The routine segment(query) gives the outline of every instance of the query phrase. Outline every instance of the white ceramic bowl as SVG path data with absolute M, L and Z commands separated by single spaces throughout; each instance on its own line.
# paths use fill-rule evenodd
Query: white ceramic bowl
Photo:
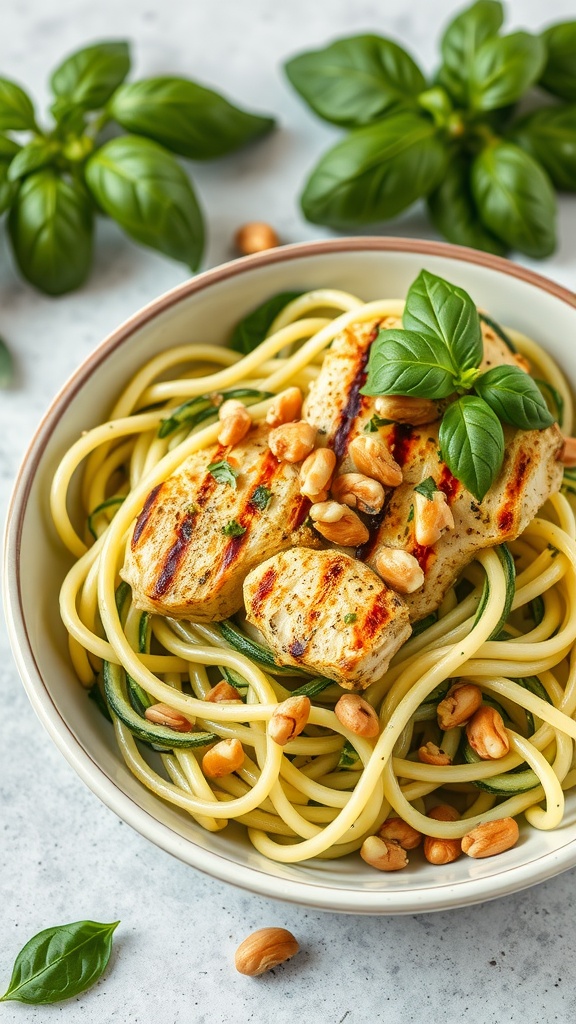
M 267 861 L 252 848 L 240 829 L 213 834 L 201 830 L 188 816 L 151 795 L 127 770 L 115 745 L 112 732 L 78 684 L 68 658 L 65 632 L 58 616 L 58 588 L 70 562 L 49 521 L 47 495 L 52 474 L 63 453 L 81 432 L 105 419 L 113 396 L 144 361 L 162 349 L 194 340 L 221 343 L 237 319 L 277 291 L 331 287 L 346 289 L 366 299 L 401 297 L 423 266 L 462 286 L 499 321 L 515 326 L 543 343 L 576 385 L 576 297 L 548 280 L 504 260 L 450 245 L 403 239 L 358 238 L 289 246 L 237 261 L 199 275 L 148 305 L 108 337 L 74 374 L 51 405 L 30 446 L 17 479 L 9 514 L 5 553 L 5 602 L 14 654 L 32 705 L 59 748 L 88 786 L 125 821 L 162 848 L 204 872 L 261 894 L 330 910 L 375 914 L 431 911 L 465 905 L 512 892 L 548 878 L 576 864 L 576 796 L 569 800 L 566 822 L 551 834 L 525 828 L 516 847 L 495 858 L 477 861 L 464 857 L 444 868 L 416 863 L 400 873 L 380 874 L 367 867 L 358 857 L 288 867 Z

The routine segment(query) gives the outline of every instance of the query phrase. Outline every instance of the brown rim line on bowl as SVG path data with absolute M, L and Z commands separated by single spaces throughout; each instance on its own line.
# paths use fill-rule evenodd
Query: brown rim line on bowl
M 192 329 L 194 313 L 186 314 L 182 307 L 210 295 L 212 288 L 221 291 L 243 280 L 256 287 L 262 278 L 263 293 L 232 312 L 232 323 L 272 293 L 293 286 L 321 287 L 316 271 L 323 266 L 337 270 L 338 280 L 323 278 L 324 287 L 346 287 L 346 274 L 353 277 L 356 260 L 370 266 L 374 281 L 366 298 L 388 295 L 387 280 L 400 268 L 408 284 L 421 268 L 446 262 L 453 274 L 472 281 L 476 275 L 486 292 L 479 303 L 491 308 L 489 298 L 495 290 L 501 307 L 508 290 L 512 293 L 505 320 L 521 329 L 529 294 L 552 333 L 565 335 L 576 328 L 576 295 L 528 269 L 486 253 L 442 243 L 394 238 L 348 238 L 291 245 L 237 260 L 200 274 L 150 303 L 108 336 L 74 373 L 55 398 L 34 435 L 17 478 L 9 510 L 5 546 L 5 604 L 11 640 L 18 667 L 33 706 L 55 742 L 88 786 L 124 820 L 164 849 L 213 876 L 262 894 L 324 909 L 361 913 L 409 913 L 470 904 L 522 889 L 576 864 L 576 815 L 571 815 L 565 828 L 553 835 L 540 833 L 508 853 L 498 866 L 485 862 L 457 862 L 429 875 L 409 871 L 394 880 L 366 870 L 327 862 L 294 867 L 271 863 L 235 838 L 233 842 L 219 833 L 205 833 L 152 795 L 140 792 L 140 783 L 124 774 L 120 754 L 108 748 L 100 727 L 93 724 L 91 710 L 80 707 L 76 692 L 57 691 L 56 675 L 67 670 L 66 642 L 49 650 L 38 643 L 38 624 L 28 615 L 31 583 L 22 565 L 27 556 L 23 542 L 34 516 L 41 531 L 38 550 L 47 558 L 67 564 L 65 552 L 46 554 L 53 535 L 31 494 L 45 492 L 60 453 L 55 434 L 77 436 L 77 430 L 65 421 L 76 398 L 92 377 L 103 386 L 100 374 L 109 360 L 120 360 L 134 335 L 146 333 L 158 319 L 184 312 Z M 544 307 L 554 310 L 558 323 L 554 326 L 544 317 Z M 381 267 L 382 293 L 376 290 Z M 576 364 L 567 371 L 576 379 Z

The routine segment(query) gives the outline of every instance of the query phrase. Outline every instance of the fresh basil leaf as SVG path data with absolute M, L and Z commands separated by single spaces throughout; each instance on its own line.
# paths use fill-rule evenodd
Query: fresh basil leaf
M 550 26 L 543 34 L 543 38 L 547 52 L 547 60 L 539 82 L 546 90 L 559 97 L 572 102 L 576 102 L 576 21 L 569 21 Z
M 449 351 L 438 344 L 436 339 L 408 330 L 387 329 L 381 331 L 371 347 L 368 365 L 367 381 L 360 391 L 365 395 L 410 395 L 437 399 L 446 397 L 454 392 L 454 377 L 457 371 L 451 360 Z
M 537 162 L 520 148 L 508 142 L 497 142 L 483 150 L 475 159 L 472 166 L 472 191 L 483 222 L 489 229 L 511 247 L 536 258 L 551 255 L 555 246 L 555 221 L 556 207 L 555 196 L 549 178 Z
M 237 486 L 236 479 L 238 475 L 239 471 L 233 468 L 231 464 L 226 460 L 220 460 L 220 461 L 209 464 L 207 470 L 218 483 L 226 484 L 236 491 Z
M 105 924 L 89 921 L 80 921 L 43 930 L 27 942 L 16 958 L 9 987 L 0 1001 L 15 1000 L 30 1004 L 47 1004 L 70 998 L 84 991 L 98 980 L 108 964 L 112 946 L 112 936 L 119 922 Z
M 229 345 L 230 348 L 245 355 L 254 350 L 265 338 L 271 325 L 282 310 L 292 301 L 299 297 L 304 292 L 294 291 L 278 293 L 268 299 L 245 317 L 235 326 Z
M 504 422 L 523 430 L 542 429 L 551 425 L 554 420 L 535 381 L 517 366 L 501 365 L 492 368 L 478 377 L 475 383 L 476 392 Z
M 87 277 L 92 262 L 93 220 L 93 208 L 88 193 L 74 180 L 66 180 L 51 169 L 44 169 L 27 176 L 20 188 L 9 215 L 9 231 L 13 249 L 18 265 L 24 277 L 40 290 L 52 295 L 62 294 L 80 286 Z
M 517 101 L 540 76 L 546 57 L 545 47 L 540 37 L 524 32 L 517 32 L 503 37 L 494 36 L 486 40 L 476 54 L 470 70 L 470 80 L 469 97 L 470 105 L 474 110 L 483 111 L 501 108 Z
M 432 500 L 434 495 L 438 490 L 435 480 L 430 476 L 414 487 L 414 490 L 429 500 Z
M 576 192 L 576 105 L 557 106 L 545 107 L 530 114 L 512 126 L 508 134 L 509 138 L 539 162 L 549 175 L 553 184 L 557 189 Z
M 19 85 L 5 78 L 0 78 L 0 131 L 11 130 L 17 131 L 26 130 L 37 130 L 33 105 L 27 94 Z
M 354 127 L 368 124 L 378 119 L 393 106 L 404 101 L 414 100 L 426 87 L 425 78 L 413 59 L 400 46 L 388 39 L 367 34 L 338 40 L 323 49 L 304 53 L 293 58 L 285 64 L 285 69 L 290 82 L 314 111 L 325 120 L 346 127 Z
M 443 87 L 437 85 L 419 94 L 418 99 L 418 106 L 431 114 L 436 125 L 442 127 L 447 125 L 453 112 L 453 104 L 449 95 Z
M 440 425 L 439 440 L 443 460 L 453 475 L 462 482 L 478 501 L 482 500 L 499 473 L 504 458 L 504 437 L 502 427 L 497 416 L 480 397 L 465 395 L 450 405 L 446 411 Z
M 14 156 L 20 151 L 21 146 L 12 139 L 3 134 L 0 134 L 0 161 L 11 161 Z
M 94 110 L 104 106 L 118 87 L 124 80 L 130 69 L 129 43 L 122 41 L 108 41 L 83 48 L 73 53 L 60 64 L 52 74 L 50 84 L 54 95 L 80 107 L 84 110 Z
M 558 390 L 548 381 L 540 379 L 534 378 L 535 382 L 543 396 L 549 410 L 551 403 L 555 411 L 555 419 L 562 425 L 564 414 L 564 399 Z
M 407 331 L 420 332 L 436 340 L 448 351 L 451 364 L 460 375 L 478 367 L 483 357 L 483 348 L 480 321 L 476 306 L 466 291 L 423 269 L 408 290 L 403 317 L 403 324 Z
M 247 112 L 235 106 L 217 93 L 187 79 L 174 77 L 158 77 L 124 85 L 116 91 L 109 106 L 110 115 L 127 131 L 150 138 L 174 152 L 191 159 L 206 160 L 223 156 L 270 131 L 274 126 L 274 120 Z
M 470 160 L 454 154 L 447 167 L 440 183 L 427 199 L 428 209 L 432 222 L 439 232 L 452 243 L 467 246 L 504 256 L 506 249 L 504 243 L 482 225 L 472 194 L 470 183 Z
M 309 221 L 337 228 L 344 228 L 383 221 L 397 215 L 419 198 L 433 190 L 442 176 L 447 160 L 446 150 L 434 124 L 425 116 L 410 112 L 395 112 L 375 124 L 355 130 L 322 156 L 307 183 L 301 199 L 303 212 Z
M 272 491 L 264 485 L 259 485 L 255 490 L 249 500 L 249 504 L 251 505 L 260 511 L 264 511 L 272 498 Z
M 204 241 L 202 216 L 189 179 L 171 154 L 158 144 L 137 136 L 128 135 L 110 140 L 89 159 L 86 165 L 86 181 L 96 201 L 107 214 L 115 219 L 130 237 L 196 269 L 201 259 Z
M 463 106 L 468 106 L 469 73 L 478 50 L 487 39 L 496 35 L 503 23 L 503 5 L 495 0 L 478 0 L 468 8 L 459 13 L 449 25 L 441 39 L 441 48 L 443 63 L 438 76 L 440 81 L 459 104 Z
M 23 177 L 52 163 L 59 152 L 58 144 L 43 138 L 36 138 L 19 150 L 12 160 L 8 172 L 8 181 L 14 182 Z
M 11 207 L 18 191 L 18 184 L 9 180 L 8 173 L 9 175 L 10 160 L 4 160 L 0 158 L 0 215 Z
M 246 527 L 244 527 L 236 520 L 232 518 L 222 529 L 222 533 L 228 537 L 234 538 L 242 536 L 246 531 Z
M 12 382 L 14 374 L 14 366 L 12 356 L 4 340 L 0 336 L 0 388 L 8 388 Z

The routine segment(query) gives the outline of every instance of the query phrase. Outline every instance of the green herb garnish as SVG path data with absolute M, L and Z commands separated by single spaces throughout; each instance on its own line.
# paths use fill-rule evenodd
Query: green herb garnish
M 344 623 L 347 625 L 355 623 L 357 619 L 357 614 L 355 613 L 347 613 L 344 617 Z
M 394 421 L 380 417 L 375 413 L 363 428 L 365 432 L 372 433 L 377 432 L 379 428 L 383 426 L 392 424 Z
M 208 465 L 207 470 L 218 483 L 224 484 L 229 486 L 235 491 L 237 486 L 236 479 L 239 473 L 227 460 L 222 460 Z
M 302 210 L 310 222 L 346 231 L 394 218 L 418 200 L 425 199 L 432 222 L 450 241 L 500 254 L 512 249 L 539 258 L 550 255 L 556 245 L 556 206 L 554 189 L 574 191 L 576 174 L 576 20 L 554 25 L 539 35 L 521 31 L 503 34 L 504 8 L 498 0 L 478 0 L 456 14 L 441 35 L 439 66 L 429 80 L 409 53 L 392 40 L 372 32 L 342 38 L 321 49 L 302 53 L 289 60 L 284 68 L 294 88 L 317 115 L 348 133 L 323 155 L 311 173 L 301 195 Z M 533 88 L 537 85 L 564 101 L 551 103 Z
M 356 750 L 350 742 L 346 740 L 341 750 L 337 768 L 347 770 L 353 770 L 361 767 L 361 760 Z
M 407 521 L 409 522 L 413 521 L 414 517 L 414 506 L 415 505 L 411 504 L 408 515 Z
M 471 298 L 464 290 L 423 269 L 408 291 L 403 318 L 403 329 L 381 330 L 371 349 L 366 383 L 360 393 L 368 395 L 404 395 L 440 399 L 456 394 L 461 396 L 449 405 L 442 419 L 439 432 L 440 454 L 450 471 L 478 500 L 482 499 L 494 481 L 501 467 L 504 454 L 504 436 L 500 419 L 520 429 L 542 429 L 552 424 L 554 420 L 535 381 L 517 366 L 498 366 L 481 374 L 479 367 L 484 356 L 479 315 Z
M 252 496 L 249 500 L 249 503 L 255 507 L 260 511 L 262 511 L 266 508 L 272 497 L 272 491 L 263 485 L 259 485 L 254 492 Z
M 16 958 L 9 986 L 0 1001 L 15 1000 L 30 1004 L 46 1004 L 68 999 L 82 992 L 96 982 L 107 966 L 112 949 L 112 936 L 119 922 L 105 924 L 89 921 L 80 921 L 43 930 L 27 942 Z
M 436 483 L 432 477 L 429 477 L 413 488 L 414 490 L 429 500 L 432 500 L 433 496 L 438 490 Z
M 233 519 L 226 524 L 222 529 L 223 534 L 228 537 L 240 537 L 246 532 L 246 528 L 237 522 L 237 520 Z

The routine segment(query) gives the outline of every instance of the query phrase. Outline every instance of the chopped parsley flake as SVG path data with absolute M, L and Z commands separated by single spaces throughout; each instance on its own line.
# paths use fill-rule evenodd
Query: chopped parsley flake
M 236 490 L 236 479 L 238 473 L 227 460 L 223 460 L 209 464 L 207 468 L 209 472 L 218 483 L 229 485 L 232 489 Z
M 260 511 L 263 511 L 267 506 L 272 496 L 272 491 L 263 485 L 259 485 L 254 492 L 249 503 Z
M 357 614 L 355 613 L 347 613 L 344 617 L 344 623 L 348 625 L 353 623 L 356 622 L 357 618 Z
M 408 514 L 408 520 L 406 521 L 411 522 L 414 518 L 414 506 L 412 503 Z
M 342 748 L 337 768 L 350 769 L 361 768 L 361 763 L 360 758 L 356 750 L 349 741 L 346 740 Z
M 246 527 L 244 527 L 234 519 L 226 524 L 222 529 L 223 534 L 228 537 L 239 537 L 243 535 L 246 531 Z
M 433 496 L 438 490 L 436 483 L 432 477 L 428 477 L 414 488 L 414 490 L 428 499 L 428 500 L 432 500 Z
M 375 414 L 365 425 L 363 429 L 366 432 L 372 433 L 376 432 L 381 426 L 390 425 L 395 421 L 383 418 L 382 418 Z

